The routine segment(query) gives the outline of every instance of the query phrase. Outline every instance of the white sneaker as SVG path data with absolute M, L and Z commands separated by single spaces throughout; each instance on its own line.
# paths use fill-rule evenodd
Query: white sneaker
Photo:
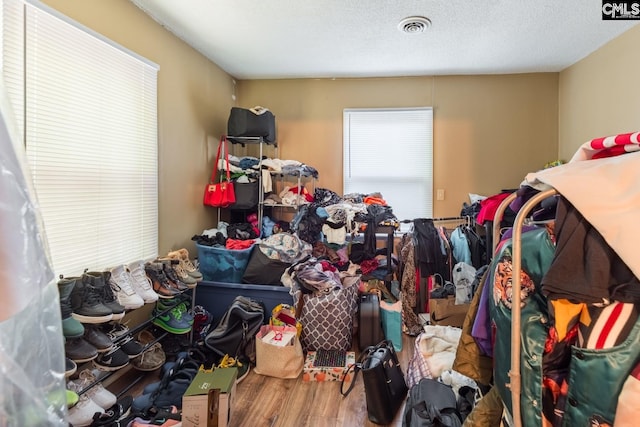
M 158 294 L 153 290 L 151 282 L 144 270 L 144 261 L 140 260 L 130 263 L 127 267 L 130 279 L 129 281 L 132 285 L 136 293 L 143 299 L 145 303 L 152 303 L 158 301 Z
M 72 407 L 68 411 L 67 421 L 75 427 L 85 427 L 90 426 L 93 422 L 94 413 L 104 413 L 104 410 L 89 397 L 85 393 L 79 397 L 78 403 Z
M 117 397 L 112 393 L 103 387 L 101 383 L 98 383 L 84 393 L 86 395 L 94 402 L 103 409 L 107 410 L 117 402 Z M 75 380 L 74 383 L 78 384 L 82 389 L 97 381 L 97 377 L 89 369 L 85 369 L 79 373 L 79 379 Z
M 120 265 L 110 270 L 111 274 L 110 283 L 118 301 L 118 303 L 125 307 L 125 309 L 130 310 L 139 308 L 143 306 L 145 302 L 142 297 L 141 297 L 135 292 L 129 279 L 130 277 L 124 265 Z

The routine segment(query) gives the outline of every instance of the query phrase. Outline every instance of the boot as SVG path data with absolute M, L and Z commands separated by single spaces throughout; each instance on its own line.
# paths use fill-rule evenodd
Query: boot
M 169 258 L 177 259 L 180 263 L 181 267 L 190 275 L 198 281 L 204 280 L 201 273 L 190 260 L 188 250 L 185 248 L 183 248 L 178 250 L 167 253 Z
M 125 314 L 125 309 L 130 308 L 125 305 L 120 303 L 115 294 L 110 283 L 111 279 L 111 272 L 107 271 L 84 272 L 83 279 L 99 290 L 102 300 L 102 304 L 111 310 L 113 314 L 112 320 L 118 320 L 123 318 Z M 137 306 L 134 308 L 138 308 L 141 306 Z
M 109 322 L 113 316 L 113 312 L 102 303 L 102 297 L 103 289 L 93 286 L 89 281 L 79 277 L 75 278 L 75 285 L 71 293 L 71 298 L 72 316 L 81 322 L 86 323 L 102 323 Z
M 192 276 L 184 269 L 180 260 L 174 258 L 168 257 L 158 258 L 157 257 L 156 262 L 161 262 L 169 265 L 173 272 L 176 279 L 185 284 L 189 289 L 196 287 L 198 281 Z M 169 279 L 175 282 L 176 281 L 165 272 Z
M 158 294 L 159 298 L 163 298 L 167 299 L 172 298 L 180 292 L 171 285 L 164 273 L 164 268 L 162 263 L 153 262 L 149 262 L 144 265 L 146 275 L 148 276 L 152 283 L 153 290 Z
M 164 259 L 158 259 L 154 262 L 162 264 L 165 276 L 169 281 L 170 285 L 176 289 L 181 292 L 187 290 L 189 287 L 182 281 L 181 281 L 173 267 L 174 260 L 166 258 Z M 177 261 L 174 262 L 178 265 Z M 196 282 L 192 282 L 195 284 Z
M 57 283 L 60 297 L 60 307 L 61 311 L 63 335 L 67 338 L 78 338 L 83 336 L 84 332 L 84 327 L 79 321 L 72 317 L 72 311 L 70 297 L 76 282 L 74 278 L 65 278 L 61 276 L 60 279 Z

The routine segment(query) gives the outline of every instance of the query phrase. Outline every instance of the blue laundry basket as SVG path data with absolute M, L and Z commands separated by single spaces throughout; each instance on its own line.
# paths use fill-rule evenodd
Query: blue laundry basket
M 228 249 L 217 246 L 210 246 L 197 244 L 199 268 L 204 280 L 208 281 L 232 283 L 242 283 L 242 278 L 248 263 L 253 246 L 246 249 L 236 250 Z

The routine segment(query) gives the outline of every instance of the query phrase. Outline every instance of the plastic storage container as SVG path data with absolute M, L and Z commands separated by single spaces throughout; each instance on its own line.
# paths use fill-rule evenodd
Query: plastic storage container
M 232 283 L 242 283 L 242 278 L 248 263 L 253 246 L 246 249 L 238 250 L 232 250 L 220 247 L 196 244 L 198 255 L 199 269 L 203 276 L 203 280 L 210 281 Z
M 212 282 L 205 280 L 198 284 L 195 300 L 196 304 L 202 305 L 206 309 L 213 315 L 215 322 L 218 322 L 235 298 L 240 295 L 257 300 L 265 304 L 265 317 L 269 318 L 274 307 L 282 303 L 292 305 L 293 301 L 292 297 L 289 293 L 289 288 L 282 286 L 243 284 Z

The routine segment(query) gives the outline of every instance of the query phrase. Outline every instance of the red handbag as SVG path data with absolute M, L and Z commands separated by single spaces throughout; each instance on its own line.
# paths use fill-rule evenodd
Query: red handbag
M 220 140 L 215 163 L 209 184 L 206 185 L 204 193 L 203 203 L 208 206 L 225 208 L 235 203 L 236 199 L 233 183 L 231 182 L 230 175 L 228 153 L 226 145 L 226 137 L 222 136 Z M 223 150 L 224 154 L 226 174 L 226 181 L 222 176 L 220 182 L 215 183 L 218 172 L 218 166 L 221 154 L 221 150 Z

